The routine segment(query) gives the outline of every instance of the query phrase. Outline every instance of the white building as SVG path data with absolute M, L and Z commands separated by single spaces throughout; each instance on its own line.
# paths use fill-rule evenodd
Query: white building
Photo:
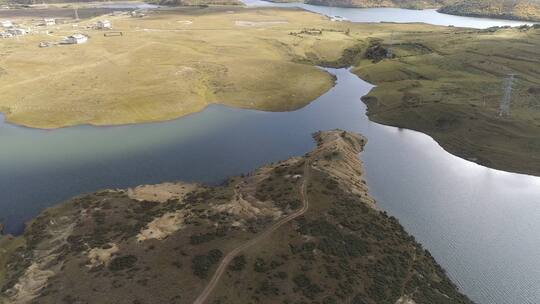
M 14 36 L 10 33 L 8 32 L 0 32 L 0 38 L 11 38 Z
M 56 24 L 56 20 L 52 18 L 44 18 L 41 24 L 45 26 L 51 26 Z
M 11 21 L 7 20 L 2 20 L 4 21 L 0 21 L 0 26 L 4 28 L 9 28 L 13 27 L 13 23 Z
M 99 20 L 97 23 L 97 28 L 100 29 L 104 30 L 105 29 L 112 29 L 112 23 L 108 20 Z
M 330 19 L 332 21 L 337 21 L 339 22 L 348 21 L 348 19 L 344 17 L 337 15 L 335 16 L 331 16 Z
M 145 13 L 143 11 L 139 10 L 134 10 L 136 11 L 132 11 L 131 14 L 132 17 L 141 18 L 145 16 Z
M 84 35 L 80 34 L 73 34 L 73 35 L 66 37 L 65 37 L 61 43 L 64 44 L 82 44 L 87 42 L 88 41 L 88 37 Z
M 20 36 L 25 35 L 29 32 L 25 29 L 21 28 L 11 28 L 6 31 L 14 36 Z

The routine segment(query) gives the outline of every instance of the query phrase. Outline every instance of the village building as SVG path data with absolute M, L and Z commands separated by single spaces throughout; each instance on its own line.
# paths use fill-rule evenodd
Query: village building
M 344 17 L 336 15 L 337 16 L 331 16 L 330 19 L 332 21 L 337 21 L 339 22 L 348 21 L 348 19 Z
M 25 35 L 29 32 L 25 29 L 21 28 L 11 28 L 6 31 L 14 36 L 20 36 Z
M 137 18 L 141 18 L 145 16 L 145 13 L 142 11 L 140 10 L 136 10 L 131 12 L 131 16 Z
M 10 33 L 6 32 L 0 32 L 0 38 L 11 38 L 14 36 Z
M 103 30 L 112 29 L 112 23 L 108 20 L 99 20 L 97 23 L 97 28 Z
M 73 35 L 66 37 L 65 37 L 61 43 L 62 44 L 83 44 L 87 42 L 88 41 L 88 37 L 84 35 L 80 34 L 73 34 Z
M 0 21 L 0 26 L 4 28 L 9 28 L 13 27 L 13 23 L 11 21 L 7 20 L 2 20 L 4 21 Z
M 42 9 L 48 8 L 48 4 L 44 3 L 40 3 L 42 4 L 33 4 L 25 5 L 25 7 L 33 8 Z
M 41 48 L 50 47 L 54 45 L 54 43 L 45 41 L 41 41 L 43 42 L 40 42 L 38 46 Z
M 56 20 L 53 18 L 44 18 L 41 24 L 41 25 L 46 26 L 51 26 L 56 24 Z

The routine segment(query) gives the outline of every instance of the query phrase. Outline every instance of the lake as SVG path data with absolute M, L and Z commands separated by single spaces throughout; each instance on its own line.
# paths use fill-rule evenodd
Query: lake
M 368 137 L 368 143 L 362 156 L 371 193 L 380 207 L 396 217 L 433 255 L 463 292 L 480 304 L 531 304 L 540 302 L 540 183 L 540 177 L 509 173 L 487 168 L 449 154 L 430 137 L 418 132 L 380 125 L 369 121 L 365 113 L 366 107 L 359 99 L 373 87 L 344 69 L 327 69 L 337 76 L 337 85 L 311 104 L 297 111 L 276 113 L 237 109 L 214 104 L 201 112 L 168 122 L 109 127 L 78 126 L 49 131 L 24 128 L 5 123 L 0 115 L 0 221 L 5 223 L 7 232 L 20 233 L 23 228 L 23 223 L 47 207 L 78 194 L 105 188 L 123 188 L 137 185 L 177 180 L 219 183 L 227 177 L 250 171 L 266 163 L 306 153 L 314 147 L 311 132 L 339 128 L 359 132 Z M 474 25 L 485 28 L 491 20 L 451 16 L 454 26 Z M 366 11 L 399 12 L 405 14 L 422 14 L 426 12 L 388 9 L 344 9 L 360 16 Z M 369 21 L 385 21 L 389 16 L 383 13 Z M 351 15 L 340 12 L 334 14 L 353 19 Z M 463 18 L 470 21 L 458 23 Z
M 337 76 L 337 85 L 311 104 L 297 111 L 276 113 L 237 109 L 214 105 L 199 113 L 168 122 L 110 127 L 79 126 L 50 131 L 31 129 L 0 123 L 0 203 L 1 217 L 10 232 L 20 232 L 24 222 L 46 207 L 75 195 L 104 188 L 122 188 L 143 184 L 179 180 L 219 183 L 229 176 L 247 172 L 265 163 L 303 154 L 315 147 L 310 134 L 316 131 L 338 128 L 359 132 L 368 137 L 368 143 L 362 156 L 371 193 L 380 207 L 396 217 L 435 257 L 464 292 L 479 303 L 538 303 L 540 294 L 540 238 L 536 235 L 540 228 L 540 178 L 489 169 L 447 153 L 430 137 L 418 132 L 381 125 L 370 121 L 365 114 L 366 107 L 359 99 L 373 87 L 344 69 L 328 70 Z
M 416 23 L 420 22 L 437 25 L 450 26 L 450 25 L 462 27 L 481 28 L 486 28 L 496 26 L 517 26 L 525 24 L 533 24 L 530 22 L 511 20 L 457 16 L 439 13 L 434 9 L 414 10 L 395 8 L 344 8 L 312 5 L 301 3 L 275 3 L 259 0 L 241 0 L 248 6 L 294 7 L 296 7 L 327 16 L 339 16 L 344 17 L 353 22 L 385 22 L 408 23 Z

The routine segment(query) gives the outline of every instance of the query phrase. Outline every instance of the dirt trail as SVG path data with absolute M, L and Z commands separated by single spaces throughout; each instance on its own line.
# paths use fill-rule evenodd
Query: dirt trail
M 275 231 L 285 224 L 304 214 L 309 208 L 309 203 L 307 193 L 307 187 L 310 176 L 311 162 L 307 158 L 304 168 L 304 176 L 300 191 L 301 200 L 303 205 L 301 209 L 280 220 L 256 237 L 246 242 L 233 250 L 226 255 L 216 270 L 210 281 L 202 292 L 192 304 L 204 304 L 219 282 L 220 278 L 225 272 L 230 262 L 241 252 L 253 246 L 268 237 Z

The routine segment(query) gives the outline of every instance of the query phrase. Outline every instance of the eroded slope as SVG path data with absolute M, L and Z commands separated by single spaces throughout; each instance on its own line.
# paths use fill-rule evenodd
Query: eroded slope
M 369 197 L 357 154 L 363 149 L 365 139 L 357 135 L 338 130 L 316 134 L 317 148 L 305 155 L 265 166 L 247 175 L 229 179 L 223 186 L 211 187 L 195 184 L 169 183 L 124 190 L 109 190 L 81 196 L 44 212 L 29 224 L 24 234 L 5 243 L 1 241 L 0 285 L 6 303 L 192 303 L 202 292 L 226 257 L 231 258 L 222 276 L 208 293 L 207 303 L 294 303 L 299 302 L 337 303 L 353 300 L 357 303 L 470 303 L 455 287 L 429 254 L 405 232 L 396 220 L 376 208 L 373 199 Z

